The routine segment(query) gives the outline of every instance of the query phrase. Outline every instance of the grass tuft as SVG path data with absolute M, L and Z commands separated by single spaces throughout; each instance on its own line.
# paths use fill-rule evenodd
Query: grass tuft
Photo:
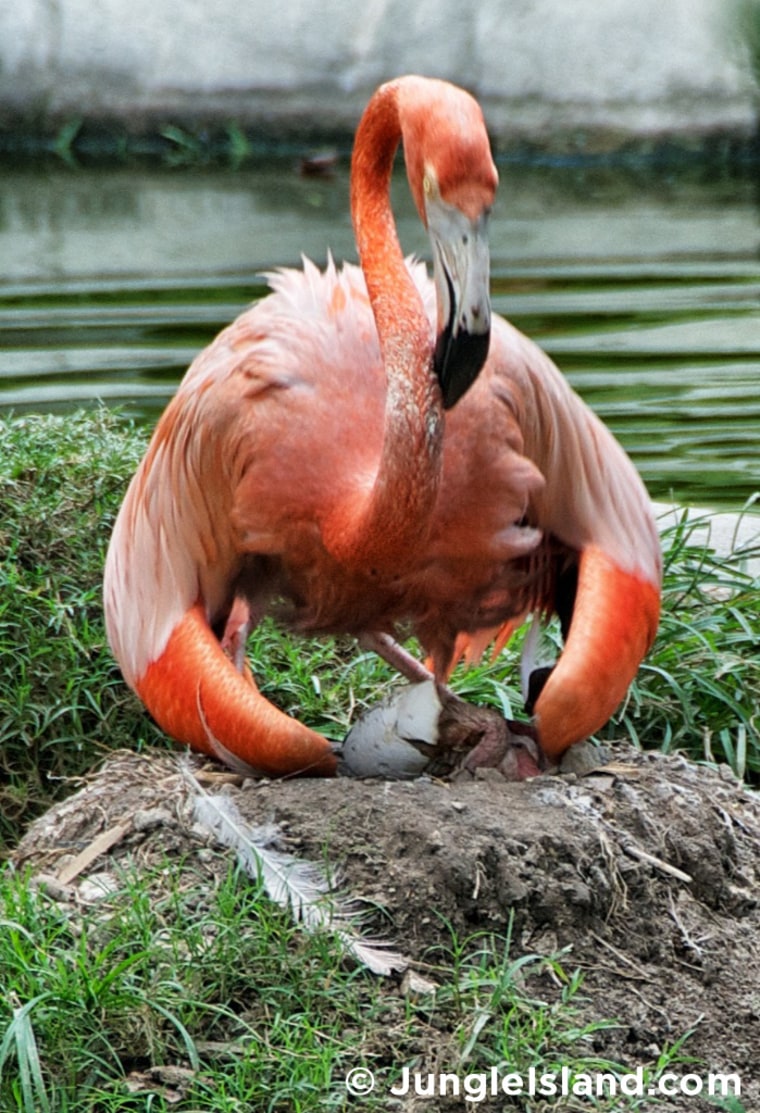
M 24 823 L 49 804 L 68 779 L 85 772 L 106 749 L 159 738 L 125 687 L 106 644 L 102 619 L 101 591 L 102 569 L 107 542 L 128 477 L 144 451 L 145 437 L 103 410 L 93 414 L 78 413 L 68 417 L 32 416 L 0 421 L 0 844 L 16 841 Z
M 564 968 L 565 955 L 513 957 L 511 931 L 504 936 L 481 933 L 463 939 L 452 931 L 450 948 L 429 955 L 438 989 L 420 997 L 400 997 L 394 984 L 345 967 L 331 937 L 304 934 L 243 875 L 231 868 L 214 888 L 168 859 L 164 866 L 138 876 L 125 870 L 115 891 L 96 904 L 76 910 L 57 904 L 25 877 L 0 872 L 0 912 L 6 921 L 0 936 L 0 961 L 5 991 L 0 1006 L 0 1107 L 7 1113 L 57 1113 L 64 1110 L 212 1109 L 217 1113 L 264 1108 L 275 1113 L 345 1108 L 345 1074 L 361 1064 L 375 1072 L 377 1091 L 361 1100 L 368 1113 L 387 1108 L 388 1088 L 398 1083 L 402 1064 L 425 1071 L 448 1069 L 462 1075 L 490 1069 L 557 1073 L 570 1062 L 575 1073 L 601 1070 L 617 1076 L 626 1069 L 595 1052 L 595 1036 L 616 1022 L 584 1022 L 581 976 Z M 612 1112 L 636 1107 L 617 1100 L 599 1100 L 595 1108 Z M 676 1055 L 666 1056 L 651 1072 L 671 1066 Z
M 720 557 L 703 543 L 701 529 L 709 519 L 688 519 L 684 513 L 680 521 L 663 533 L 664 565 L 663 610 L 657 640 L 631 688 L 628 699 L 615 720 L 639 746 L 667 751 L 682 750 L 697 760 L 729 764 L 737 776 L 757 785 L 760 781 L 760 713 L 757 706 L 760 689 L 760 577 L 747 571 L 750 560 L 760 558 L 760 547 Z

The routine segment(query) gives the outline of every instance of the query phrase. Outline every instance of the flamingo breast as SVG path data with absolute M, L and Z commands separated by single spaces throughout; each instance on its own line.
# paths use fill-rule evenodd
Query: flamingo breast
M 525 608 L 525 569 L 511 564 L 536 548 L 542 533 L 522 523 L 531 495 L 544 485 L 538 469 L 522 455 L 522 438 L 512 406 L 495 396 L 487 373 L 446 417 L 442 484 L 430 523 L 419 522 L 419 545 L 399 555 L 395 570 L 378 575 L 336 563 L 323 546 L 318 524 L 340 503 L 360 498 L 374 483 L 382 445 L 386 385 L 375 330 L 361 271 L 348 265 L 338 272 L 331 265 L 323 278 L 310 266 L 303 272 L 284 272 L 273 277 L 274 295 L 236 322 L 225 344 L 242 354 L 222 392 L 230 395 L 224 408 L 235 411 L 237 458 L 231 521 L 242 560 L 236 587 L 259 607 L 276 599 L 281 619 L 303 630 L 358 633 L 367 629 L 392 629 L 401 622 L 431 634 L 441 622 L 448 630 L 453 620 L 470 629 L 474 621 L 493 624 Z M 434 330 L 434 289 L 421 264 L 408 264 L 418 286 Z

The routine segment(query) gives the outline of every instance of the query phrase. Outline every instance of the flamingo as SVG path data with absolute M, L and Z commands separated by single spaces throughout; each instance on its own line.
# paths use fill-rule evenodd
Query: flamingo
M 350 202 L 360 264 L 282 270 L 268 277 L 272 293 L 241 314 L 194 360 L 159 422 L 118 514 L 105 565 L 104 600 L 108 639 L 125 678 L 165 733 L 203 753 L 227 753 L 263 775 L 332 775 L 337 762 L 331 742 L 271 704 L 259 690 L 243 653 L 248 632 L 269 612 L 294 631 L 353 634 L 415 681 L 431 675 L 397 640 L 400 634 L 415 634 L 438 681 L 444 683 L 458 659 L 478 656 L 492 642 L 498 650 L 528 614 L 560 614 L 564 649 L 534 698 L 533 723 L 543 761 L 551 762 L 604 724 L 618 706 L 654 638 L 659 618 L 661 555 L 650 502 L 635 468 L 616 440 L 575 393 L 542 349 L 490 310 L 487 223 L 498 182 L 481 109 L 468 93 L 443 81 L 408 75 L 384 84 L 372 96 L 358 126 L 352 158 Z M 432 244 L 433 274 L 401 253 L 389 198 L 390 177 L 398 142 L 403 142 L 409 187 Z M 531 760 L 518 777 L 538 770 Z

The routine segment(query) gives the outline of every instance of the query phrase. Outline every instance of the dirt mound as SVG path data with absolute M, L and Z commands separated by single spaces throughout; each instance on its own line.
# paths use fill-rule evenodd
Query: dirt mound
M 693 1028 L 686 1050 L 705 1064 L 687 1070 L 736 1072 L 741 1078 L 744 1109 L 760 1105 L 760 797 L 739 787 L 727 770 L 716 772 L 678 758 L 614 747 L 609 764 L 587 776 L 544 776 L 516 785 L 491 774 L 451 784 L 424 778 L 405 783 L 355 780 L 258 782 L 221 778 L 243 816 L 255 825 L 275 821 L 285 832 L 289 851 L 305 858 L 330 861 L 343 870 L 347 892 L 387 908 L 392 926 L 383 928 L 395 946 L 415 959 L 451 939 L 438 913 L 464 934 L 483 928 L 504 933 L 512 910 L 516 948 L 548 954 L 570 946 L 566 967 L 584 969 L 588 1018 L 623 1018 L 624 1027 L 600 1033 L 599 1054 L 633 1065 L 657 1058 L 658 1050 Z M 174 757 L 118 754 L 76 794 L 36 822 L 17 849 L 14 861 L 64 882 L 63 891 L 108 868 L 108 859 L 129 856 L 138 862 L 179 850 L 190 862 L 201 846 L 191 821 L 187 784 Z M 693 1098 L 678 1109 L 708 1108 Z

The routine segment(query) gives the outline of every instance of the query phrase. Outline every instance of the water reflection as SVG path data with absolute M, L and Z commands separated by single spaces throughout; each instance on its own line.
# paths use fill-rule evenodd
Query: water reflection
M 655 495 L 704 504 L 739 506 L 760 484 L 760 270 L 756 205 L 749 177 L 704 181 L 699 171 L 655 176 L 632 171 L 504 166 L 492 233 L 494 306 L 542 344 L 630 450 Z M 125 405 L 128 412 L 153 421 L 196 351 L 263 289 L 258 274 L 278 264 L 298 264 L 302 252 L 322 263 L 329 247 L 337 258 L 355 258 L 345 163 L 328 179 L 301 179 L 289 162 L 279 162 L 253 172 L 147 172 L 132 170 L 5 172 L 0 181 L 0 408 L 58 410 L 99 399 Z M 400 174 L 393 190 L 405 249 L 428 254 L 424 236 Z

